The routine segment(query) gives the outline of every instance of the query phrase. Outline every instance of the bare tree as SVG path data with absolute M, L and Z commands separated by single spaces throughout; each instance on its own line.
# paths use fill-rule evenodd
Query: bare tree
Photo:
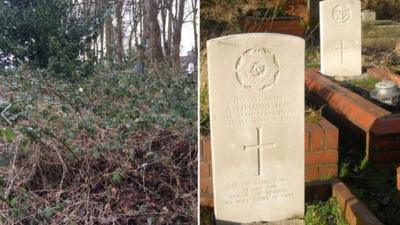
M 90 50 L 85 55 L 85 57 L 91 54 L 102 61 L 105 57 L 109 60 L 119 63 L 123 63 L 127 55 L 135 58 L 134 54 L 145 53 L 146 58 L 156 62 L 165 61 L 177 71 L 180 69 L 180 54 L 182 35 L 182 28 L 184 23 L 189 22 L 193 24 L 194 47 L 194 51 L 197 52 L 197 32 L 198 0 L 100 0 L 72 0 L 87 17 L 95 16 L 100 12 L 106 12 L 103 23 L 99 28 L 97 40 L 87 43 Z
M 116 6 L 116 11 L 115 15 L 117 23 L 116 28 L 116 33 L 117 49 L 116 47 L 117 53 L 118 58 L 117 56 L 118 62 L 121 64 L 123 61 L 124 57 L 124 53 L 123 38 L 124 34 L 123 15 L 124 1 L 122 0 L 115 0 Z
M 113 32 L 112 17 L 110 11 L 106 12 L 108 13 L 107 18 L 105 23 L 105 27 L 106 45 L 106 57 L 109 59 L 111 59 L 113 55 L 113 43 L 112 45 L 113 39 Z M 104 2 L 104 6 L 109 10 L 111 6 L 110 2 L 107 0 L 103 0 Z
M 198 0 L 191 0 L 191 9 L 193 14 L 192 21 L 194 36 L 194 53 L 197 58 L 198 50 L 198 41 L 197 24 L 197 20 L 198 8 L 197 3 L 198 5 Z
M 180 68 L 180 46 L 181 42 L 182 24 L 183 26 L 185 0 L 177 0 L 175 4 L 175 14 L 173 20 L 173 31 L 172 38 L 171 55 L 172 63 L 173 61 L 173 66 L 174 70 L 178 71 Z
M 146 0 L 144 6 L 144 31 L 143 38 L 145 42 L 148 42 L 148 51 L 151 53 L 149 54 L 151 58 L 152 59 L 156 61 L 159 61 L 163 59 L 162 47 L 161 42 L 161 33 L 159 24 L 158 19 L 158 6 L 155 0 Z

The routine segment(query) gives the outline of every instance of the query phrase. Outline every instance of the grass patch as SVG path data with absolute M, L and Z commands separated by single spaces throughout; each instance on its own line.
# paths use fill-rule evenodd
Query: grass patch
M 305 224 L 308 225 L 348 225 L 344 217 L 340 207 L 338 203 L 335 198 L 331 198 L 327 201 L 309 205 L 307 205 L 307 208 L 305 218 Z
M 208 86 L 206 82 L 202 87 L 200 91 L 200 126 L 201 136 L 205 137 L 209 135 L 210 133 L 210 127 L 209 108 L 208 88 Z
M 213 220 L 213 210 L 212 208 L 202 207 L 201 206 L 200 213 L 200 225 L 214 225 Z
M 205 137 L 209 135 L 210 131 L 209 105 L 208 86 L 208 78 L 207 73 L 208 75 L 207 66 L 207 57 L 206 50 L 202 49 L 201 53 L 200 82 L 200 128 L 201 136 Z
M 368 77 L 361 79 L 355 79 L 347 81 L 344 82 L 356 88 L 360 88 L 361 89 L 366 90 L 369 92 L 375 89 L 375 84 L 381 81 L 371 76 L 368 76 Z
M 305 121 L 307 122 L 314 123 L 318 123 L 322 118 L 322 111 L 324 107 L 320 107 L 319 109 L 309 108 L 308 107 L 305 111 Z
M 317 47 L 310 47 L 306 48 L 305 54 L 306 68 L 319 68 L 320 66 L 320 51 L 319 46 L 315 46 Z

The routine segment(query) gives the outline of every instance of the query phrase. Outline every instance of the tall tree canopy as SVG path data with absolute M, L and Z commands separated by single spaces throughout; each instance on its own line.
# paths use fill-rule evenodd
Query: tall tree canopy
M 27 63 L 35 68 L 49 68 L 57 74 L 64 76 L 70 76 L 77 72 L 76 68 L 91 66 L 96 62 L 108 62 L 122 64 L 128 61 L 140 60 L 146 62 L 156 62 L 165 61 L 176 69 L 180 69 L 180 55 L 182 27 L 185 22 L 193 22 L 193 26 L 196 27 L 196 3 L 184 0 L 34 0 L 5 0 L 0 2 L 0 66 L 17 66 L 23 63 Z
M 7 0 L 5 1 L 0 1 L 0 63 L 4 66 L 8 66 L 12 65 L 17 66 L 23 62 L 27 62 L 36 67 L 42 68 L 50 65 L 61 72 L 66 72 L 71 64 L 77 64 L 81 55 L 86 51 L 89 43 L 99 35 L 99 28 L 102 23 L 101 16 L 91 17 L 86 17 L 82 12 L 82 8 L 78 7 L 68 0 Z

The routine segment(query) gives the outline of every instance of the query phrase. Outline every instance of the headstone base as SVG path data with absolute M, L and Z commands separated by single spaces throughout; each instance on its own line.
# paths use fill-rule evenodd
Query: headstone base
M 218 221 L 217 220 L 216 225 L 304 225 L 305 223 L 303 219 L 287 219 L 289 220 L 285 220 L 273 222 L 262 222 L 248 223 L 244 224 L 242 223 L 238 223 L 223 221 Z
M 344 77 L 338 76 L 333 77 L 335 80 L 340 81 L 344 81 L 357 80 L 361 80 L 367 78 L 368 78 L 369 74 L 368 76 L 368 73 L 362 73 L 361 75 L 353 76 L 348 76 Z

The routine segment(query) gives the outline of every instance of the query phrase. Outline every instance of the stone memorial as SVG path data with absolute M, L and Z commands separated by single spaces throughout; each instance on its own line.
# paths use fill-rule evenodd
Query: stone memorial
M 261 221 L 272 222 L 272 224 L 303 224 L 304 208 L 304 112 L 305 105 L 304 96 L 304 60 L 305 44 L 303 39 L 287 35 L 267 33 L 254 33 L 227 36 L 207 41 L 211 132 L 211 138 L 212 144 L 214 207 L 217 224 L 241 224 Z
M 321 73 L 328 76 L 342 77 L 357 76 L 362 75 L 361 54 L 361 2 L 358 0 L 326 0 L 320 2 L 320 35 L 321 57 Z
M 361 14 L 361 18 L 362 22 L 375 21 L 376 19 L 376 12 L 372 10 L 363 10 Z

